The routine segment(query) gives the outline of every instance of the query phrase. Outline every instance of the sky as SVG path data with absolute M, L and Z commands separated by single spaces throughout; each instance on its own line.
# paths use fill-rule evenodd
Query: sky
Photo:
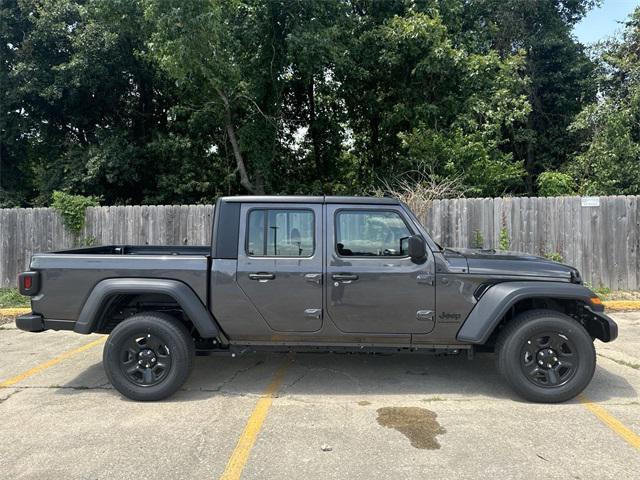
M 629 14 L 640 4 L 640 0 L 603 0 L 601 7 L 592 9 L 582 21 L 576 25 L 573 32 L 580 42 L 584 44 L 590 44 L 610 36 L 622 30 L 623 26 L 616 22 L 624 21 Z

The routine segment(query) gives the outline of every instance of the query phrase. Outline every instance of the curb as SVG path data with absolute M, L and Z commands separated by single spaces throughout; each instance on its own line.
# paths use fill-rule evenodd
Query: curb
M 0 317 L 11 317 L 31 312 L 31 308 L 27 307 L 18 307 L 16 308 L 0 308 Z
M 605 307 L 605 311 L 613 312 L 632 311 L 636 310 L 640 310 L 640 300 L 611 300 L 607 301 L 602 302 Z

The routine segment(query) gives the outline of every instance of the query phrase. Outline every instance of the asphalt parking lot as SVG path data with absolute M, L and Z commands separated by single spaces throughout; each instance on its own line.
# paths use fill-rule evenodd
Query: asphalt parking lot
M 9 479 L 232 478 L 281 479 L 464 478 L 640 478 L 640 312 L 613 314 L 620 326 L 620 338 L 612 344 L 597 343 L 599 368 L 583 397 L 562 405 L 527 404 L 514 396 L 496 372 L 490 354 L 470 361 L 463 357 L 341 355 L 319 354 L 249 354 L 236 358 L 217 356 L 197 357 L 195 371 L 183 390 L 168 400 L 157 403 L 136 403 L 125 399 L 110 387 L 101 365 L 102 338 L 62 332 L 23 333 L 10 323 L 0 326 L 0 477 Z

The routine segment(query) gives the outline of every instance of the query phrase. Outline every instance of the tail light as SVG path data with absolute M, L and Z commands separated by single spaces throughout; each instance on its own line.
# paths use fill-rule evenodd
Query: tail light
M 33 296 L 37 294 L 39 290 L 40 285 L 39 276 L 39 272 L 29 271 L 18 274 L 18 282 L 19 290 L 22 295 L 29 296 Z

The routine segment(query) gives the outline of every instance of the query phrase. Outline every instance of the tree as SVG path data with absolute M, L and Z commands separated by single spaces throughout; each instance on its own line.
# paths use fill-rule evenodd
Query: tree
M 387 176 L 390 172 L 408 170 L 426 162 L 434 173 L 446 177 L 462 176 L 472 193 L 483 195 L 499 194 L 516 186 L 522 174 L 522 165 L 500 149 L 503 139 L 503 130 L 525 117 L 528 107 L 523 92 L 524 79 L 519 71 L 523 57 L 518 53 L 502 59 L 494 51 L 479 52 L 451 32 L 434 5 L 421 11 L 406 9 L 401 16 L 392 9 L 384 12 L 389 17 L 380 19 L 380 12 L 363 22 L 364 28 L 356 27 L 340 80 L 345 91 L 344 100 L 349 111 L 354 139 L 354 153 L 362 158 L 359 163 L 369 166 L 369 175 Z
M 511 55 L 517 51 L 525 51 L 524 73 L 528 79 L 527 88 L 527 97 L 531 110 L 523 121 L 514 123 L 508 130 L 509 143 L 503 148 L 514 154 L 514 159 L 523 161 L 526 172 L 526 193 L 535 194 L 536 177 L 544 170 L 561 168 L 569 161 L 577 145 L 577 139 L 568 133 L 568 127 L 581 109 L 595 98 L 595 89 L 591 79 L 595 66 L 588 57 L 582 45 L 576 42 L 571 33 L 573 26 L 598 2 L 594 0 L 478 0 L 471 3 L 461 29 L 469 35 L 476 35 L 483 48 L 494 49 L 503 57 Z
M 581 194 L 600 195 L 640 194 L 640 8 L 637 8 L 626 23 L 626 28 L 621 39 L 612 39 L 603 43 L 598 46 L 600 61 L 598 83 L 600 94 L 597 100 L 584 108 L 572 125 L 572 130 L 583 139 L 582 147 L 570 169 L 578 183 Z
M 547 171 L 539 174 L 537 181 L 538 191 L 541 196 L 556 196 L 571 195 L 575 194 L 575 187 L 573 178 L 569 174 L 560 172 L 551 171 Z
M 248 70 L 252 53 L 243 49 L 238 34 L 250 35 L 254 33 L 241 26 L 240 22 L 253 23 L 249 17 L 255 14 L 252 9 L 236 1 L 211 2 L 206 0 L 196 0 L 188 2 L 175 0 L 163 2 L 146 2 L 146 15 L 155 25 L 151 46 L 163 68 L 177 81 L 179 86 L 189 91 L 194 101 L 193 108 L 213 117 L 222 123 L 232 149 L 241 185 L 250 193 L 263 193 L 259 172 L 255 174 L 258 178 L 251 179 L 246 157 L 237 134 L 240 111 L 250 105 L 260 110 L 255 102 Z
M 32 193 L 31 177 L 28 173 L 29 142 L 29 133 L 33 127 L 32 119 L 24 115 L 24 103 L 19 91 L 20 86 L 13 73 L 14 68 L 22 40 L 22 33 L 26 28 L 27 21 L 23 16 L 15 14 L 19 9 L 17 0 L 5 0 L 0 5 L 0 208 L 9 207 L 25 203 Z
M 210 202 L 220 195 L 246 193 L 301 194 L 365 194 L 383 186 L 385 180 L 424 169 L 437 180 L 462 182 L 467 196 L 535 193 L 536 178 L 546 170 L 583 178 L 590 169 L 631 169 L 626 162 L 589 164 L 585 149 L 605 152 L 635 124 L 634 101 L 612 101 L 606 109 L 594 101 L 593 63 L 571 36 L 571 28 L 594 2 L 590 0 L 341 0 L 330 2 L 301 2 L 297 0 L 164 0 L 6 0 L 0 8 L 1 99 L 0 136 L 0 206 L 49 204 L 52 191 L 100 197 L 105 204 Z M 617 143 L 617 157 L 633 159 L 634 136 Z M 569 168 L 575 150 L 585 159 L 579 172 Z M 597 82 L 602 91 L 622 91 L 609 80 Z M 613 179 L 608 192 L 625 185 Z M 595 112 L 575 118 L 580 110 Z M 599 135 L 606 123 L 609 133 Z

